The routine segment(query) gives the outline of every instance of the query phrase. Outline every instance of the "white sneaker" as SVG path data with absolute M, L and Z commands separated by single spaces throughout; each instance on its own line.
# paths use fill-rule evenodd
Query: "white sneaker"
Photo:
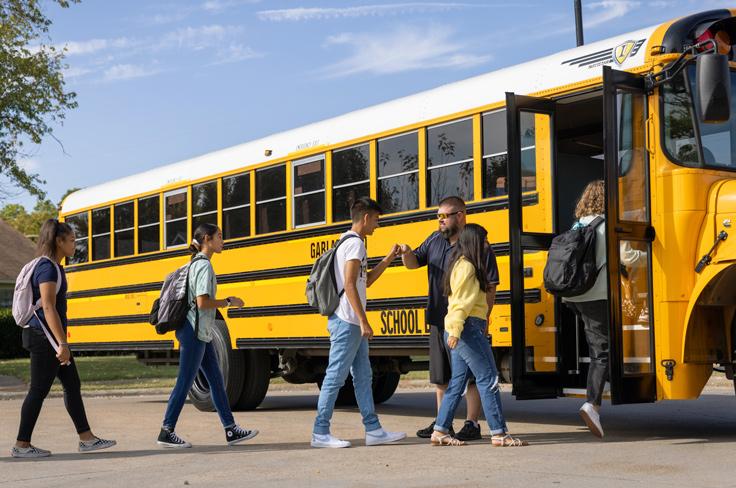
M 591 432 L 596 436 L 600 438 L 604 438 L 604 434 L 602 426 L 600 422 L 600 416 L 592 404 L 586 402 L 579 410 L 581 417 Z
M 31 445 L 26 448 L 22 448 L 14 446 L 11 449 L 11 456 L 14 458 L 34 458 L 47 457 L 51 455 L 51 452 Z
M 366 432 L 366 446 L 373 446 L 392 443 L 406 438 L 406 433 L 400 432 L 388 432 L 381 428 L 372 431 Z
M 329 434 L 322 435 L 313 433 L 312 435 L 311 446 L 315 448 L 344 448 L 351 447 L 351 443 L 337 438 Z

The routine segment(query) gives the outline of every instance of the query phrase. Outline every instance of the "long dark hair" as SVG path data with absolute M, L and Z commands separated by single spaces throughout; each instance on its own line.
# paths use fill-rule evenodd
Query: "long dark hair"
M 64 222 L 60 222 L 56 219 L 48 219 L 43 224 L 39 232 L 36 253 L 36 257 L 46 256 L 52 259 L 56 259 L 57 246 L 56 239 L 59 237 L 63 238 L 74 232 L 73 228 L 68 224 Z
M 205 236 L 209 236 L 211 238 L 219 231 L 219 227 L 217 225 L 209 223 L 203 223 L 198 225 L 194 233 L 193 239 L 189 247 L 189 251 L 192 253 L 192 257 L 196 256 L 197 253 L 201 251 L 202 245 L 205 240 Z
M 486 245 L 487 231 L 480 225 L 471 223 L 466 225 L 460 234 L 444 277 L 444 287 L 445 295 L 449 296 L 452 293 L 450 280 L 452 271 L 456 263 L 461 257 L 465 257 L 473 266 L 475 270 L 475 274 L 482 292 L 485 292 L 487 288 L 487 272 L 485 264 Z

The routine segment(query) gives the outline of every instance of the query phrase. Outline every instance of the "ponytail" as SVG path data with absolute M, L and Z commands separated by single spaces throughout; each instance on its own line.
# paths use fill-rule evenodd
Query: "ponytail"
M 40 230 L 37 243 L 36 256 L 45 256 L 55 260 L 57 249 L 56 239 L 60 237 L 65 237 L 74 232 L 72 227 L 68 224 L 64 222 L 60 222 L 56 219 L 48 219 L 43 224 Z
M 205 237 L 209 237 L 211 238 L 218 232 L 219 228 L 215 224 L 207 223 L 203 223 L 198 225 L 194 233 L 194 236 L 189 247 L 189 251 L 192 253 L 192 258 L 201 251 L 202 245 L 205 241 Z

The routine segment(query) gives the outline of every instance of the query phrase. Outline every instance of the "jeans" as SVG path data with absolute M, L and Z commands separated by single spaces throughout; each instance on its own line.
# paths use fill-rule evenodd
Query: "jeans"
M 82 433 L 90 430 L 81 394 L 81 383 L 74 359 L 70 360 L 71 364 L 66 366 L 61 365 L 54 350 L 42 330 L 31 328 L 25 328 L 22 332 L 23 345 L 30 353 L 31 380 L 29 390 L 21 409 L 21 417 L 17 441 L 30 442 L 32 434 L 44 401 L 56 377 L 61 381 L 64 392 L 64 401 L 67 411 L 73 422 L 78 433 Z
M 179 368 L 176 383 L 169 399 L 162 427 L 174 430 L 189 391 L 199 370 L 201 369 L 209 385 L 213 403 L 220 418 L 223 427 L 228 428 L 236 425 L 234 420 L 225 389 L 223 377 L 218 363 L 216 351 L 211 343 L 202 341 L 195 337 L 194 330 L 190 323 L 186 321 L 183 326 L 176 331 L 176 337 L 180 343 L 179 356 Z
M 348 373 L 352 374 L 355 395 L 366 432 L 381 428 L 375 409 L 372 390 L 372 371 L 369 355 L 368 341 L 362 337 L 360 327 L 342 320 L 334 314 L 328 318 L 328 330 L 330 334 L 330 347 L 328 367 L 321 387 L 313 433 L 322 435 L 330 433 L 330 421 L 332 417 L 335 403 L 340 389 L 345 383 Z
M 583 321 L 585 334 L 589 349 L 590 363 L 587 379 L 587 402 L 597 406 L 601 405 L 603 390 L 608 377 L 609 350 L 608 315 L 608 300 L 596 300 L 587 302 L 568 302 L 580 315 Z
M 456 347 L 450 350 L 452 376 L 443 398 L 435 424 L 435 430 L 444 433 L 448 433 L 456 410 L 466 385 L 469 372 L 473 373 L 480 396 L 483 410 L 492 435 L 507 433 L 507 426 L 503 415 L 499 387 L 499 377 L 491 347 L 485 334 L 486 326 L 485 320 L 474 317 L 468 317 L 465 322 L 464 327 Z M 445 341 L 450 336 L 445 330 Z

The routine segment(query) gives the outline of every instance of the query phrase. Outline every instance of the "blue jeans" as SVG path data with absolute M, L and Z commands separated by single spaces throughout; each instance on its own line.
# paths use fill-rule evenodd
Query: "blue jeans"
M 463 331 L 455 349 L 450 350 L 451 368 L 451 378 L 441 404 L 435 425 L 435 430 L 444 433 L 448 432 L 454 418 L 455 411 L 459 403 L 466 384 L 469 370 L 475 377 L 484 413 L 492 435 L 508 432 L 502 410 L 499 386 L 499 377 L 489 341 L 485 334 L 486 324 L 485 320 L 474 317 L 468 317 L 465 322 Z M 450 335 L 445 331 L 445 341 Z
M 184 325 L 176 331 L 176 338 L 180 342 L 179 357 L 179 368 L 176 383 L 169 399 L 163 423 L 163 427 L 174 430 L 188 393 L 200 368 L 204 374 L 209 385 L 212 399 L 223 426 L 227 428 L 232 427 L 235 423 L 225 389 L 223 377 L 218 363 L 216 351 L 211 343 L 202 341 L 195 337 L 194 329 L 187 320 Z
M 329 362 L 321 388 L 318 402 L 317 415 L 314 423 L 313 434 L 330 434 L 330 421 L 332 417 L 335 403 L 340 388 L 344 385 L 349 371 L 352 376 L 356 398 L 366 432 L 381 428 L 375 409 L 372 390 L 372 371 L 369 355 L 368 341 L 362 337 L 360 327 L 342 320 L 334 314 L 328 318 L 328 330 L 330 334 L 330 344 Z

